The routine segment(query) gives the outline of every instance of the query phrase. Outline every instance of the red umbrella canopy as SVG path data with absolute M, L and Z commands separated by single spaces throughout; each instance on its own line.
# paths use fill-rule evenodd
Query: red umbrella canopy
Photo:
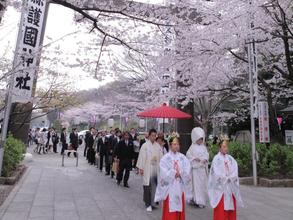
M 168 106 L 164 103 L 162 106 L 151 109 L 137 114 L 139 117 L 156 118 L 170 118 L 183 119 L 187 119 L 192 117 L 192 116 L 175 108 Z

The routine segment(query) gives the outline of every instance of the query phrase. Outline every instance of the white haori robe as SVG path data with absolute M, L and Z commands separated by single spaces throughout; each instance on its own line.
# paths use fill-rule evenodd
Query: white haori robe
M 160 169 L 159 168 L 160 159 L 161 159 L 163 155 L 161 153 L 159 144 L 155 142 L 153 144 L 151 141 L 147 141 L 147 142 L 143 144 L 140 150 L 136 167 L 144 171 L 143 178 L 143 185 L 145 186 L 149 186 L 150 184 L 150 178 L 153 177 L 158 177 Z
M 208 193 L 210 201 L 211 207 L 215 209 L 224 195 L 224 210 L 228 211 L 229 210 L 235 210 L 233 199 L 233 195 L 238 205 L 243 206 L 243 202 L 240 194 L 239 185 L 238 170 L 238 166 L 236 160 L 232 156 L 227 154 L 225 155 L 219 152 L 214 158 L 211 166 L 208 184 Z
M 202 145 L 192 144 L 187 152 L 186 156 L 189 160 L 191 165 L 192 187 L 193 200 L 196 204 L 205 206 L 208 198 L 207 190 L 208 180 L 208 166 L 209 154 L 205 145 Z
M 174 153 L 171 151 L 164 155 L 160 162 L 160 175 L 158 185 L 156 191 L 155 198 L 155 202 L 166 200 L 169 195 L 169 206 L 170 212 L 183 212 L 182 201 L 182 194 L 184 193 L 186 201 L 189 201 L 192 197 L 188 186 L 191 180 L 190 173 L 190 164 L 187 158 L 182 154 L 178 152 Z M 178 166 L 181 178 L 175 178 L 176 173 L 175 168 L 175 163 Z

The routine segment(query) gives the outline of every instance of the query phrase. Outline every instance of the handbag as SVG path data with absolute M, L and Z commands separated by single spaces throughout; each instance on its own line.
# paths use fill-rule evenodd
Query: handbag
M 119 165 L 118 161 L 114 161 L 112 165 L 112 170 L 116 175 L 118 173 L 119 169 Z

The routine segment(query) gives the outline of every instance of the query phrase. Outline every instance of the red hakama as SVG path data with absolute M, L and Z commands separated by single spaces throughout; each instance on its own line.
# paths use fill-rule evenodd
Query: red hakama
M 184 193 L 182 196 L 182 212 L 170 212 L 169 209 L 169 195 L 165 201 L 164 199 L 163 206 L 163 211 L 162 220 L 185 220 L 185 206 Z
M 234 196 L 233 195 L 234 210 L 230 210 L 228 211 L 224 210 L 224 195 L 223 195 L 219 203 L 215 209 L 214 207 L 214 214 L 213 219 L 216 220 L 236 220 L 236 201 Z

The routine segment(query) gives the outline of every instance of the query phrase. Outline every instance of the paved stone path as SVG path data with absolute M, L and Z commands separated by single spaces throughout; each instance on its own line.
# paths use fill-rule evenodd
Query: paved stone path
M 96 167 L 88 165 L 82 155 L 80 159 L 79 167 L 75 167 L 75 158 L 65 158 L 65 167 L 61 167 L 61 156 L 56 154 L 51 153 L 47 155 L 34 155 L 33 162 L 28 163 L 29 169 L 2 206 L 0 208 L 0 219 L 5 220 L 62 220 L 66 219 L 75 220 L 141 220 L 159 220 L 161 216 L 161 209 L 154 210 L 151 214 L 146 212 L 142 200 L 142 189 L 140 177 L 132 173 L 129 181 L 130 189 L 125 188 L 117 185 L 114 180 L 98 171 Z M 293 188 L 259 188 L 242 186 L 241 190 L 245 204 L 245 208 L 241 208 L 238 215 L 240 220 L 293 220 Z M 211 208 L 199 209 L 187 206 L 186 220 L 207 220 L 212 219 L 212 212 Z

